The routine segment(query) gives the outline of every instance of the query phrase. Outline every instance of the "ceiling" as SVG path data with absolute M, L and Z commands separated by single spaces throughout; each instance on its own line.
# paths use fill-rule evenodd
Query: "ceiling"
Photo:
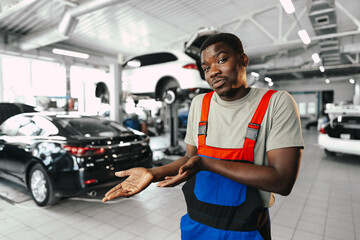
M 36 56 L 50 59 L 55 57 L 50 51 L 54 46 L 89 53 L 90 57 L 87 61 L 92 64 L 102 65 L 117 61 L 123 61 L 134 55 L 146 52 L 170 49 L 182 49 L 185 43 L 199 28 L 211 26 L 221 31 L 232 32 L 241 38 L 245 51 L 250 59 L 249 70 L 259 72 L 261 76 L 271 77 L 275 81 L 288 81 L 313 78 L 321 79 L 330 77 L 335 80 L 343 80 L 350 77 L 360 79 L 360 0 L 294 0 L 295 14 L 286 14 L 278 0 L 199 0 L 195 1 L 177 0 L 66 0 L 0 0 L 0 32 L 1 38 L 0 53 L 19 54 L 26 56 Z M 312 41 L 307 45 L 303 44 L 298 35 L 299 29 L 306 29 Z M 311 57 L 314 52 L 318 52 L 323 62 L 315 64 Z M 325 73 L 319 70 L 320 65 L 325 66 Z

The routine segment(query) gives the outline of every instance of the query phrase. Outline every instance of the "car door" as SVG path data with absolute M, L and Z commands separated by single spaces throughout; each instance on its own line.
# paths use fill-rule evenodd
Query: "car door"
M 25 117 L 25 116 L 20 119 L 20 124 L 18 129 L 15 135 L 11 137 L 11 142 L 8 142 L 8 152 L 9 154 L 6 161 L 6 169 L 10 175 L 11 174 L 20 178 L 24 176 L 26 170 L 27 162 L 32 156 L 32 152 L 34 137 L 36 137 L 38 132 L 39 132 L 39 128 L 36 124 L 31 117 Z
M 5 146 L 5 142 L 1 137 L 0 135 L 0 171 L 4 171 L 5 163 L 4 151 L 3 150 Z
M 26 167 L 26 163 L 31 157 L 31 132 L 34 128 L 28 118 L 18 115 L 14 117 L 9 119 L 5 123 L 5 127 L 10 129 L 5 130 L 6 135 L 2 136 L 3 141 L 3 145 L 2 154 L 4 172 L 9 176 L 23 182 L 25 174 Z
M 0 169 L 2 172 L 6 172 L 6 162 L 8 157 L 9 159 L 9 146 L 11 150 L 11 147 L 8 143 L 9 137 L 14 136 L 17 129 L 19 125 L 16 119 L 18 118 L 14 117 L 11 117 L 6 120 L 1 124 L 0 129 Z

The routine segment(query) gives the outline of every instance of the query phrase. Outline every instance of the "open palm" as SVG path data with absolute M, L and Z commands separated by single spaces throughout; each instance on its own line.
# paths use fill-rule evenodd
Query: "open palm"
M 103 197 L 103 202 L 114 199 L 114 198 L 123 197 L 130 197 L 140 192 L 150 185 L 154 177 L 149 171 L 148 169 L 144 168 L 134 168 L 124 171 L 116 172 L 115 175 L 119 177 L 124 177 L 128 176 L 128 178 L 121 183 L 117 185 L 110 190 L 106 193 L 104 199 Z

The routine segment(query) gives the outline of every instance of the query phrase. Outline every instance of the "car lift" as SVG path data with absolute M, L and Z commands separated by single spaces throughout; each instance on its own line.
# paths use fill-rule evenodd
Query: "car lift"
M 178 113 L 179 101 L 179 97 L 177 96 L 177 92 L 175 88 L 172 88 L 167 91 L 165 96 L 164 101 L 167 105 L 169 107 L 170 117 L 170 146 L 163 152 L 167 155 L 185 155 L 185 151 L 179 144 L 178 138 L 179 130 Z

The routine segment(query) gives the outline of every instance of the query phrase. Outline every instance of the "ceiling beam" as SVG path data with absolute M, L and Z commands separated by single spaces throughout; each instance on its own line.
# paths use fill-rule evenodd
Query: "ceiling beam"
M 339 1 L 335 1 L 335 6 L 340 10 L 348 17 L 351 19 L 358 28 L 359 30 L 360 28 L 360 20 L 354 16 L 344 7 L 343 6 Z
M 2 12 L 0 14 L 0 23 L 3 19 L 4 20 L 10 15 L 11 15 L 16 12 L 26 8 L 33 3 L 37 1 L 38 0 L 24 0 L 14 5 L 7 10 L 8 11 Z
M 291 26 L 283 37 L 283 41 L 284 39 L 285 41 L 289 38 L 288 37 L 290 34 L 298 24 L 296 20 L 295 20 Z M 303 8 L 305 9 L 301 9 L 303 10 L 299 13 L 298 18 L 301 19 L 307 11 L 307 8 Z
M 268 31 L 260 24 L 252 17 L 249 17 L 249 19 L 253 24 L 270 38 L 274 43 L 278 42 L 276 38 Z

